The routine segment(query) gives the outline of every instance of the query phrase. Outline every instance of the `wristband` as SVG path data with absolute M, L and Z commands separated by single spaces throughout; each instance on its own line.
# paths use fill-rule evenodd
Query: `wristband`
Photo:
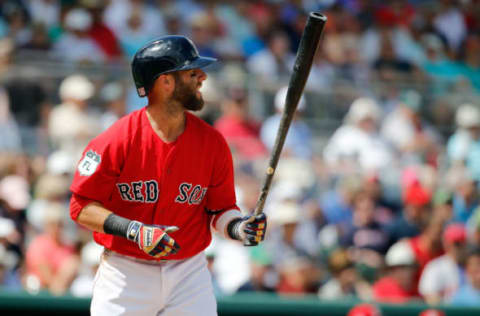
M 105 221 L 103 225 L 103 229 L 105 233 L 128 238 L 129 228 L 130 225 L 132 221 L 123 217 L 110 213 L 112 214 L 109 214 Z
M 227 227 L 227 232 L 229 236 L 233 239 L 237 240 L 241 240 L 241 238 L 239 228 L 242 221 L 242 219 L 240 218 L 236 218 L 229 223 Z

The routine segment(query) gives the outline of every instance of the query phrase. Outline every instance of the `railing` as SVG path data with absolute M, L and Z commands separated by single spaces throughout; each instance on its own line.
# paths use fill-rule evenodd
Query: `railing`
M 340 301 L 320 301 L 314 296 L 302 298 L 286 298 L 268 294 L 239 294 L 231 296 L 218 297 L 218 310 L 219 316 L 238 316 L 242 315 L 259 316 L 345 316 L 350 308 L 358 302 L 352 300 Z M 46 294 L 31 295 L 26 293 L 0 292 L 0 315 L 14 315 L 21 314 L 33 316 L 54 315 L 67 315 L 72 316 L 89 315 L 90 298 L 76 298 L 68 296 L 56 297 Z M 430 307 L 423 304 L 410 304 L 402 305 L 380 304 L 379 307 L 384 316 L 417 316 L 422 311 Z M 446 312 L 448 316 L 469 316 L 480 315 L 480 308 L 473 308 L 446 306 L 437 307 Z

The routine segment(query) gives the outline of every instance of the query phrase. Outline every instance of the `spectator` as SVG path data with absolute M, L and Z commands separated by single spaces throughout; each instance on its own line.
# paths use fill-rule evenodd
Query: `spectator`
M 13 240 L 18 238 L 18 232 L 16 231 L 14 222 L 7 218 L 0 217 L 0 289 L 11 291 L 18 291 L 22 289 L 21 280 L 22 276 L 21 273 L 21 269 L 19 266 L 19 257 L 17 253 L 9 248 L 9 243 Z
M 32 36 L 28 21 L 27 13 L 28 12 L 18 5 L 12 5 L 6 12 L 6 18 L 8 25 L 8 37 L 14 41 L 16 47 L 22 46 L 29 42 Z
M 290 259 L 295 260 L 300 257 L 305 259 L 299 261 L 303 263 L 310 258 L 314 258 L 319 255 L 314 234 L 304 230 L 304 226 L 302 222 L 302 216 L 300 206 L 294 202 L 285 201 L 276 205 L 274 212 L 269 214 L 272 228 L 270 230 L 270 234 L 268 239 L 265 243 L 265 248 L 272 258 L 273 263 L 278 267 Z M 290 263 L 286 265 L 290 268 Z
M 473 250 L 467 255 L 465 265 L 466 278 L 466 282 L 457 289 L 450 301 L 451 304 L 456 305 L 476 307 L 480 307 L 480 251 L 478 248 Z
M 219 57 L 215 43 L 216 37 L 215 33 L 217 29 L 220 29 L 219 22 L 214 15 L 213 17 L 204 12 L 202 12 L 192 17 L 190 22 L 192 42 L 198 43 L 197 47 L 200 55 L 215 58 Z
M 319 299 L 347 299 L 358 298 L 364 300 L 371 299 L 371 290 L 369 285 L 360 278 L 355 268 L 354 262 L 350 257 L 347 251 L 339 249 L 329 255 L 328 260 L 328 266 L 332 277 L 319 289 L 318 293 Z
M 105 60 L 105 56 L 98 45 L 89 35 L 93 23 L 91 14 L 86 9 L 77 8 L 69 11 L 66 15 L 64 21 L 65 31 L 54 45 L 53 49 L 56 57 L 69 63 L 99 63 Z M 72 49 L 73 46 L 76 49 Z
M 435 30 L 445 37 L 449 46 L 453 51 L 457 51 L 459 48 L 461 43 L 465 37 L 467 31 L 463 14 L 455 4 L 455 1 L 449 0 L 442 0 L 439 9 L 438 13 L 434 19 L 433 23 Z
M 10 110 L 10 104 L 6 92 L 2 89 L 0 92 L 0 134 L 4 136 L 0 140 L 0 152 L 21 152 L 21 142 L 20 133 L 17 124 L 15 120 L 12 116 Z
M 94 94 L 95 89 L 91 81 L 82 75 L 73 75 L 64 79 L 60 85 L 59 92 L 62 103 L 53 109 L 50 114 L 49 125 L 49 135 L 55 147 L 70 154 L 76 162 L 80 158 L 81 152 L 88 142 L 91 139 L 99 133 L 100 129 L 98 121 L 98 115 L 92 112 L 88 106 L 88 101 Z
M 410 246 L 414 254 L 417 267 L 415 274 L 415 290 L 417 294 L 421 275 L 426 265 L 433 260 L 443 255 L 444 251 L 442 245 L 442 233 L 445 223 L 445 219 L 435 213 L 432 213 L 431 217 L 419 236 L 417 236 L 407 239 Z
M 21 49 L 31 53 L 47 54 L 52 48 L 52 44 L 47 32 L 48 32 L 44 24 L 33 24 L 31 32 L 32 32 L 30 40 L 23 45 L 22 45 Z
M 110 1 L 104 12 L 104 20 L 107 26 L 112 29 L 115 34 L 121 41 L 127 56 L 132 57 L 134 52 L 133 49 L 134 44 L 142 46 L 145 42 L 142 43 L 141 40 L 149 40 L 165 34 L 165 29 L 163 16 L 159 10 L 149 2 L 142 0 L 117 0 Z M 131 40 L 132 46 L 125 47 L 127 40 Z M 135 41 L 135 36 L 138 36 Z
M 262 244 L 260 247 L 256 247 L 251 249 L 250 254 L 250 279 L 245 283 L 239 287 L 238 292 L 274 292 L 277 286 L 278 280 L 278 274 L 273 265 L 272 260 L 269 255 L 264 248 Z
M 216 10 L 218 17 L 225 27 L 225 31 L 233 43 L 233 47 L 241 51 L 241 54 L 249 58 L 249 53 L 255 53 L 253 52 L 247 52 L 243 51 L 243 44 L 255 36 L 253 23 L 250 19 L 248 9 L 250 4 L 240 1 L 230 3 L 223 3 L 216 6 Z
M 378 79 L 385 82 L 395 82 L 400 80 L 404 80 L 407 75 L 411 77 L 414 69 L 412 64 L 407 61 L 403 60 L 396 56 L 394 49 L 394 45 L 392 36 L 388 33 L 381 34 L 380 43 L 380 52 L 379 56 L 373 63 L 373 69 L 377 71 Z
M 480 247 L 480 208 L 477 208 L 474 213 L 470 218 L 466 225 L 469 243 L 475 247 Z
M 340 226 L 340 229 L 344 231 L 352 222 L 353 202 L 355 195 L 361 190 L 361 181 L 358 176 L 354 175 L 341 177 L 334 189 L 326 192 L 321 195 L 319 200 L 320 208 L 323 212 L 323 215 L 327 224 L 332 224 Z
M 279 82 L 286 82 L 288 79 L 292 71 L 295 57 L 291 54 L 289 46 L 289 40 L 285 33 L 278 31 L 270 33 L 268 40 L 268 47 L 252 55 L 247 61 L 247 68 L 249 72 L 257 76 L 257 79 L 260 84 L 264 84 L 268 86 L 273 86 Z
M 27 211 L 26 216 L 29 223 L 37 233 L 43 230 L 44 223 L 43 218 L 48 211 L 48 207 L 53 203 L 67 203 L 69 192 L 68 187 L 70 180 L 61 175 L 46 173 L 40 176 L 37 180 L 34 187 L 34 199 L 29 205 Z M 70 169 L 73 169 L 73 163 Z
M 61 5 L 58 1 L 50 0 L 28 0 L 29 12 L 33 21 L 33 22 L 42 24 L 48 29 L 58 26 L 60 21 L 60 17 Z
M 104 108 L 104 112 L 100 118 L 102 130 L 106 130 L 109 127 L 115 122 L 126 114 L 125 93 L 124 89 L 120 82 L 109 82 L 103 86 L 99 94 L 103 104 Z
M 404 238 L 418 236 L 425 224 L 430 212 L 429 205 L 431 198 L 431 194 L 417 182 L 406 187 L 403 196 L 404 208 L 400 216 L 390 224 L 387 228 L 390 234 L 392 243 Z
M 446 253 L 442 256 L 435 259 L 428 263 L 422 273 L 419 285 L 419 291 L 427 303 L 433 305 L 447 302 L 451 296 L 463 282 L 463 270 L 462 265 L 466 248 L 466 230 L 462 224 L 451 224 L 445 230 L 443 234 L 443 246 Z
M 377 132 L 377 123 L 381 116 L 381 112 L 377 104 L 373 99 L 367 98 L 358 98 L 352 104 L 344 120 L 344 124 L 338 129 L 335 132 L 324 149 L 324 158 L 329 167 L 336 171 L 341 173 L 350 172 L 354 170 L 366 171 L 379 171 L 389 166 L 393 161 L 393 156 L 391 151 Z
M 415 256 L 410 246 L 406 240 L 402 240 L 393 245 L 388 251 L 385 258 L 385 262 L 387 267 L 387 274 L 373 284 L 373 292 L 374 300 L 387 303 L 404 303 L 417 298 L 415 291 L 415 273 L 416 269 L 415 262 Z
M 283 151 L 288 155 L 302 159 L 309 160 L 311 159 L 313 153 L 312 144 L 312 134 L 310 129 L 301 116 L 306 107 L 306 101 L 302 95 L 299 102 L 296 113 L 295 113 L 286 138 Z M 280 123 L 283 110 L 285 105 L 288 87 L 283 87 L 275 94 L 275 107 L 276 113 L 265 120 L 262 125 L 260 133 L 262 141 L 269 150 L 273 148 Z
M 105 10 L 106 1 L 102 0 L 82 0 L 83 5 L 88 9 L 91 15 L 92 19 L 92 25 L 89 30 L 89 35 L 95 42 L 102 51 L 105 57 L 110 61 L 117 61 L 121 56 L 121 50 L 117 39 L 115 35 L 111 29 L 104 23 L 103 18 L 103 14 Z
M 73 281 L 71 285 L 69 290 L 72 295 L 76 297 L 91 297 L 92 295 L 93 285 L 95 277 L 101 258 L 103 251 L 103 247 L 100 246 L 93 241 L 91 241 L 86 244 L 82 248 L 80 256 L 81 262 L 79 268 L 79 273 Z
M 400 101 L 392 112 L 386 116 L 382 124 L 381 133 L 384 138 L 393 145 L 396 150 L 400 153 L 403 161 L 410 164 L 427 162 L 425 163 L 435 164 L 438 153 L 437 148 L 440 138 L 436 131 L 427 123 L 423 119 L 421 115 L 422 98 L 418 92 L 414 90 L 408 90 L 401 93 L 399 100 Z
M 421 65 L 421 67 L 432 80 L 432 87 L 433 92 L 443 96 L 450 87 L 450 85 L 459 79 L 460 71 L 458 65 L 452 62 L 447 56 L 444 45 L 440 38 L 436 35 L 432 34 L 426 34 L 422 37 L 421 41 L 426 51 L 426 59 Z
M 317 283 L 319 279 L 319 271 L 309 259 L 304 257 L 291 257 L 283 261 L 278 265 L 279 276 L 279 280 L 276 291 L 279 295 L 296 296 L 300 296 L 314 293 L 318 285 Z
M 386 252 L 389 246 L 390 239 L 388 233 L 375 218 L 376 209 L 373 199 L 363 191 L 358 192 L 353 199 L 353 219 L 352 224 L 346 232 L 342 243 L 344 247 L 351 247 L 359 252 L 363 251 L 371 253 L 380 259 Z
M 462 73 L 468 78 L 472 86 L 478 91 L 480 91 L 480 58 L 476 52 L 478 52 L 480 48 L 480 32 L 476 31 L 468 34 L 465 40 L 463 54 L 463 59 L 460 65 Z
M 450 163 L 454 166 L 462 165 L 466 165 L 470 173 L 476 178 L 480 179 L 480 165 L 478 165 L 478 161 L 475 157 L 480 155 L 480 110 L 474 104 L 463 104 L 457 109 L 455 119 L 458 128 L 453 135 L 448 139 L 447 146 L 447 152 Z
M 144 44 L 154 39 L 154 38 L 160 34 L 156 32 L 145 32 L 144 26 L 146 22 L 144 21 L 145 17 L 142 13 L 144 12 L 137 6 L 133 7 L 131 12 L 128 13 L 128 18 L 125 23 L 120 30 L 116 33 L 118 37 L 123 53 L 128 59 L 132 58 L 137 50 L 141 48 Z
M 266 149 L 260 139 L 260 124 L 249 116 L 249 108 L 247 95 L 245 90 L 241 88 L 229 88 L 229 97 L 222 102 L 222 116 L 216 121 L 214 125 L 225 138 L 235 154 L 241 159 L 252 160 L 264 157 L 266 156 Z
M 453 220 L 465 224 L 473 214 L 474 210 L 478 207 L 480 202 L 477 190 L 477 181 L 471 178 L 470 174 L 463 174 L 457 183 L 455 189 L 453 197 Z
M 75 253 L 73 247 L 64 243 L 62 239 L 62 227 L 64 220 L 64 216 L 68 211 L 63 204 L 52 204 L 48 207 L 48 211 L 45 215 L 44 220 L 45 229 L 44 233 L 34 238 L 28 246 L 26 253 L 26 261 L 28 277 L 27 284 L 29 290 L 47 289 L 53 294 L 58 295 L 65 294 L 68 290 L 77 273 L 79 262 L 79 258 Z

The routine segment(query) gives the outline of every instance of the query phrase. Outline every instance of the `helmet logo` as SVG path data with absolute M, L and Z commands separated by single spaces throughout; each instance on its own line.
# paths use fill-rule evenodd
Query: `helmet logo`
M 137 89 L 137 91 L 140 97 L 142 97 L 146 96 L 145 88 L 143 87 L 141 87 Z

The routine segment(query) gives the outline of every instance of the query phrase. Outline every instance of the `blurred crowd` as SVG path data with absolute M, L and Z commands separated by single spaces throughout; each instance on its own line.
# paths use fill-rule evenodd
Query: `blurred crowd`
M 145 100 L 136 97 L 128 69 L 131 56 L 147 41 L 165 34 L 186 34 L 196 43 L 202 55 L 220 58 L 221 62 L 210 70 L 202 91 L 207 107 L 198 114 L 226 137 L 234 156 L 237 200 L 244 213 L 254 211 L 267 164 L 269 150 L 273 147 L 299 40 L 309 11 L 320 10 L 329 19 L 287 139 L 265 209 L 270 221 L 265 243 L 251 249 L 216 237 L 207 252 L 217 295 L 262 291 L 295 296 L 313 294 L 323 300 L 353 298 L 370 301 L 400 303 L 418 301 L 480 307 L 480 0 L 385 0 L 381 1 L 349 0 L 178 1 L 116 0 L 1 0 L 0 5 L 0 287 L 6 290 L 89 296 L 102 249 L 93 243 L 90 232 L 75 225 L 68 217 L 69 186 L 77 162 L 86 144 L 120 117 L 145 105 Z M 53 66 L 43 74 L 21 67 L 34 59 Z M 109 70 L 112 64 L 122 71 L 91 76 L 85 69 Z M 48 75 L 62 68 L 66 74 L 54 79 Z

